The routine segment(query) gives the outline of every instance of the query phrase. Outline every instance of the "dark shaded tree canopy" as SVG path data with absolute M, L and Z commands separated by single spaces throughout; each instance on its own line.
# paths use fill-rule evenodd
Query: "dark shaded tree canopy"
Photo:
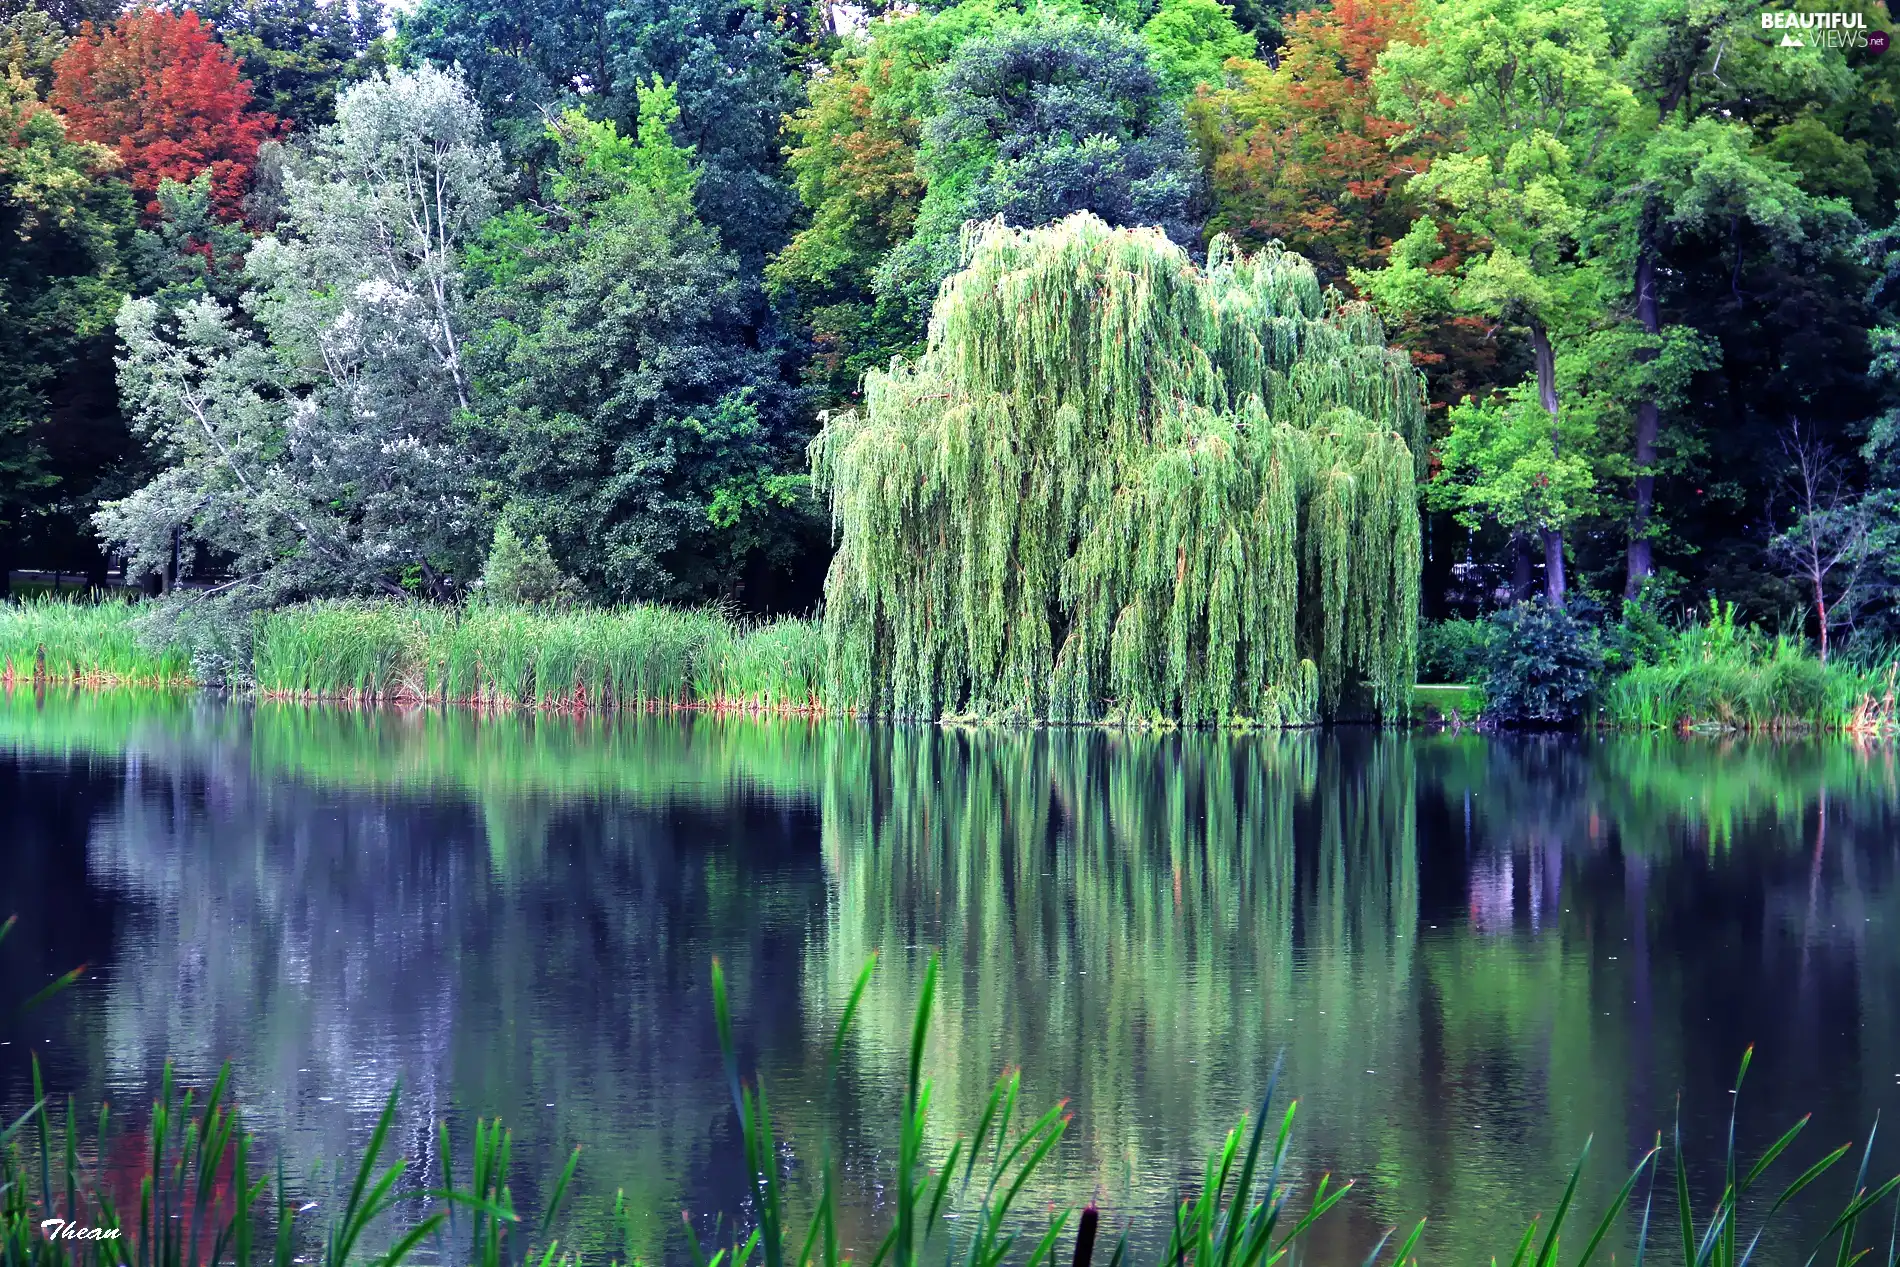
M 1144 43 L 1130 31 L 1100 19 L 1051 18 L 971 39 L 957 50 L 934 85 L 933 114 L 924 127 L 917 167 L 927 186 L 914 234 L 881 264 L 877 288 L 919 334 L 938 285 L 959 265 L 963 225 L 995 218 L 1026 228 L 1048 224 L 1077 211 L 1090 211 L 1112 226 L 1157 226 L 1182 245 L 1199 246 L 1197 194 L 1202 181 L 1189 148 L 1179 100 L 1166 90 Z
M 696 207 L 755 275 L 768 252 L 781 246 L 797 202 L 781 176 L 780 120 L 798 101 L 790 70 L 787 26 L 777 9 L 743 0 L 663 0 L 627 7 L 598 0 L 535 0 L 519 5 L 466 0 L 430 0 L 402 21 L 403 51 L 408 58 L 462 66 L 505 146 L 535 165 L 547 160 L 547 118 L 575 104 L 630 131 L 638 114 L 638 86 L 656 76 L 675 87 L 680 109 L 679 136 L 696 151 L 703 173 Z
M 237 59 L 260 107 L 301 130 L 333 121 L 337 92 L 385 63 L 387 13 L 380 0 L 173 0 L 176 10 L 190 9 L 213 26 L 219 39 Z

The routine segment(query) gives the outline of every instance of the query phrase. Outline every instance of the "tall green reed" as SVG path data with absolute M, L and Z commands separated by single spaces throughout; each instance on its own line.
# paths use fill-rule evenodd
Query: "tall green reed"
M 165 1066 L 158 1097 L 152 1105 L 135 1192 L 113 1192 L 104 1170 L 112 1151 L 112 1116 L 103 1105 L 96 1118 L 90 1177 L 82 1158 L 80 1121 L 69 1097 L 61 1123 L 54 1125 L 36 1059 L 32 1068 L 36 1103 L 0 1135 L 0 1264 L 11 1267 L 200 1267 L 224 1263 L 237 1267 L 292 1267 L 292 1263 L 337 1267 L 350 1263 L 393 1267 L 407 1260 L 445 1217 L 440 1211 L 427 1214 L 379 1253 L 361 1253 L 369 1227 L 396 1209 L 408 1163 L 400 1158 L 382 1165 L 398 1102 L 393 1089 L 357 1167 L 347 1199 L 325 1230 L 315 1254 L 307 1253 L 282 1169 L 253 1178 L 252 1142 L 231 1099 L 228 1064 L 200 1100 L 195 1088 L 180 1092 L 170 1065 Z
M 1658 1243 L 1655 1252 L 1686 1267 L 1747 1267 L 1759 1252 L 1785 1254 L 1788 1246 L 1778 1242 L 1768 1251 L 1763 1238 L 1776 1228 L 1776 1215 L 1852 1153 L 1851 1141 L 1831 1151 L 1787 1182 L 1764 1208 L 1749 1196 L 1804 1132 L 1812 1118 L 1803 1116 L 1744 1168 L 1738 1153 L 1737 1136 L 1741 1090 L 1753 1058 L 1752 1046 L 1744 1052 L 1732 1091 L 1721 1189 L 1712 1206 L 1699 1218 L 1690 1193 L 1689 1166 L 1682 1144 L 1680 1111 L 1671 1135 L 1671 1180 L 1661 1200 L 1674 1203 L 1677 1236 L 1672 1244 Z M 1900 1188 L 1900 1174 L 1870 1189 L 1867 1177 L 1878 1123 L 1864 1145 L 1849 1197 L 1801 1262 L 1812 1267 L 1832 1244 L 1836 1267 L 1862 1263 L 1900 1265 L 1900 1201 L 1896 1203 L 1883 1254 L 1877 1244 L 1859 1245 L 1855 1236 L 1863 1220 Z M 1635 1244 L 1635 1262 L 1641 1264 L 1649 1253 L 1663 1145 L 1661 1135 L 1638 1162 L 1590 1235 L 1576 1265 L 1583 1267 L 1598 1258 L 1619 1216 L 1628 1208 L 1639 1185 L 1648 1179 Z M 1539 1215 L 1529 1221 L 1508 1262 L 1510 1267 L 1558 1267 L 1564 1230 L 1575 1210 L 1574 1199 L 1591 1146 L 1588 1140 L 1547 1226 Z M 1765 1257 L 1759 1261 L 1792 1262 L 1797 1260 Z
M 255 686 L 266 695 L 379 702 L 443 702 L 548 709 L 719 707 L 809 711 L 821 693 L 823 635 L 813 620 L 786 619 L 762 624 L 742 623 L 715 609 L 682 609 L 645 604 L 602 610 L 475 603 L 463 609 L 418 603 L 355 600 L 299 604 L 260 616 L 255 645 Z
M 361 702 L 457 703 L 510 708 L 566 709 L 711 707 L 771 711 L 815 711 L 822 692 L 824 648 L 821 626 L 811 619 L 746 622 L 713 608 L 683 609 L 646 604 L 603 609 L 477 603 L 458 608 L 409 600 L 314 600 L 258 614 L 251 641 L 248 681 L 265 696 Z M 189 655 L 179 646 L 154 649 L 142 640 L 137 605 L 115 601 L 96 603 L 50 598 L 0 604 L 0 682 L 189 685 Z
M 447 1125 L 438 1126 L 440 1188 L 416 1192 L 406 1159 L 384 1160 L 396 1118 L 399 1092 L 391 1090 L 336 1212 L 319 1233 L 301 1226 L 281 1166 L 259 1175 L 225 1067 L 205 1094 L 179 1089 L 168 1064 L 151 1112 L 136 1194 L 115 1192 L 105 1171 L 112 1135 L 107 1109 L 97 1115 L 89 1176 L 72 1099 L 56 1124 L 34 1063 L 34 1105 L 0 1134 L 0 1267 L 348 1267 L 399 1267 L 430 1246 L 436 1263 L 486 1267 L 580 1267 L 582 1256 L 553 1236 L 581 1157 L 571 1152 L 538 1219 L 523 1218 L 510 1185 L 514 1138 L 499 1120 L 477 1120 L 466 1181 L 459 1179 Z M 1022 1106 L 1019 1073 L 999 1075 L 972 1130 L 932 1149 L 932 1082 L 923 1069 L 939 974 L 934 955 L 926 968 L 910 1028 L 889 1223 L 867 1267 L 912 1267 L 940 1253 L 947 1267 L 1043 1267 L 1056 1261 L 1072 1224 L 1072 1267 L 1092 1267 L 1100 1210 L 1024 1209 L 1023 1194 L 1065 1136 L 1069 1120 L 1063 1101 L 1032 1117 Z M 1587 1142 L 1549 1218 L 1532 1216 L 1507 1261 L 1510 1267 L 1583 1267 L 1606 1261 L 1624 1215 L 1636 1216 L 1635 1263 L 1651 1254 L 1657 1202 L 1674 1206 L 1676 1237 L 1657 1236 L 1653 1252 L 1684 1267 L 1747 1267 L 1752 1262 L 1792 1262 L 1776 1216 L 1852 1154 L 1844 1143 L 1802 1171 L 1767 1202 L 1751 1196 L 1807 1129 L 1804 1117 L 1746 1166 L 1736 1148 L 1740 1093 L 1754 1054 L 1748 1050 L 1735 1080 L 1719 1196 L 1700 1214 L 1693 1203 L 1679 1124 L 1672 1134 L 1671 1177 L 1662 1182 L 1663 1141 L 1657 1137 L 1594 1223 L 1583 1223 L 1576 1199 L 1591 1147 Z M 1176 1207 L 1157 1267 L 1270 1267 L 1308 1261 L 1313 1229 L 1353 1188 L 1322 1176 L 1304 1196 L 1290 1175 L 1296 1102 L 1275 1116 L 1276 1067 L 1256 1117 L 1235 1127 L 1207 1159 L 1203 1182 Z M 820 1152 L 817 1201 L 798 1230 L 782 1183 L 782 1151 L 764 1078 L 741 1071 L 724 973 L 716 959 L 711 973 L 714 1014 L 750 1197 L 751 1225 L 711 1253 L 686 1221 L 687 1267 L 842 1267 L 838 1176 L 828 1144 Z M 1810 1267 L 1832 1246 L 1834 1266 L 1900 1267 L 1900 1205 L 1865 1245 L 1859 1232 L 1900 1188 L 1900 1175 L 1870 1187 L 1871 1133 L 1846 1199 L 1802 1262 Z M 830 1047 L 824 1078 L 833 1083 L 875 964 L 874 956 L 857 975 Z M 1362 1261 L 1364 1266 L 1416 1264 L 1425 1222 L 1420 1219 L 1388 1257 L 1389 1229 Z M 612 1207 L 627 1247 L 610 1265 L 635 1264 L 633 1217 L 622 1192 Z M 417 1196 L 435 1207 L 395 1228 L 372 1229 Z M 1107 1267 L 1122 1267 L 1130 1253 L 1126 1230 L 1111 1250 Z M 1564 1239 L 1575 1227 L 1582 1251 L 1567 1257 Z M 120 1198 L 136 1201 L 136 1217 L 122 1222 Z M 53 1234 L 69 1227 L 92 1229 L 82 1238 Z
M 159 686 L 185 685 L 189 682 L 189 658 L 178 648 L 154 650 L 140 643 L 136 621 L 137 606 L 117 599 L 98 601 L 48 596 L 0 602 L 0 681 Z
M 869 1259 L 869 1267 L 911 1267 L 940 1249 L 947 1267 L 997 1267 L 1022 1246 L 1021 1267 L 1038 1267 L 1054 1260 L 1063 1233 L 1077 1214 L 1073 1208 L 1049 1211 L 1040 1221 L 1019 1206 L 1026 1186 L 1047 1163 L 1070 1123 L 1063 1101 L 1032 1118 L 1021 1112 L 1019 1072 L 1000 1074 L 971 1133 L 959 1135 L 933 1167 L 927 1153 L 932 1083 L 922 1070 L 940 969 L 933 955 L 925 972 L 910 1030 L 903 1106 L 899 1116 L 894 1200 L 889 1229 Z M 1161 1267 L 1269 1267 L 1290 1260 L 1312 1228 L 1353 1186 L 1321 1177 L 1301 1213 L 1292 1209 L 1296 1188 L 1287 1172 L 1296 1104 L 1287 1107 L 1265 1153 L 1277 1070 L 1249 1134 L 1243 1122 L 1209 1158 L 1202 1190 L 1178 1208 Z M 743 1077 L 739 1068 L 723 971 L 714 960 L 712 986 L 717 1029 L 733 1103 L 741 1125 L 741 1148 L 757 1211 L 757 1226 L 728 1252 L 730 1267 L 742 1267 L 758 1254 L 765 1267 L 837 1267 L 844 1261 L 836 1241 L 838 1184 L 828 1148 L 820 1159 L 818 1199 L 801 1238 L 788 1227 L 779 1176 L 779 1150 L 763 1076 Z M 827 1063 L 827 1082 L 833 1075 L 876 963 L 868 960 L 848 996 Z M 1081 1211 L 1074 1264 L 1089 1267 L 1100 1213 L 1091 1205 Z M 1423 1234 L 1422 1220 L 1399 1247 L 1393 1262 L 1404 1262 Z M 1110 1267 L 1121 1267 L 1128 1250 L 1125 1232 L 1111 1253 Z M 694 1267 L 719 1267 L 718 1259 L 706 1259 L 694 1243 Z M 1384 1238 L 1364 1262 L 1371 1267 L 1385 1251 Z M 1243 1138 L 1247 1140 L 1244 1158 L 1234 1169 Z
M 452 634 L 456 624 L 452 609 L 420 603 L 377 601 L 310 602 L 260 615 L 253 642 L 253 678 L 260 691 L 293 696 L 314 695 L 355 698 L 428 697 L 436 693 L 442 676 L 438 663 L 439 649 Z
M 1863 664 L 1838 656 L 1824 664 L 1801 639 L 1785 634 L 1773 637 L 1738 622 L 1735 604 L 1715 601 L 1708 618 L 1665 635 L 1653 662 L 1635 664 L 1609 682 L 1600 696 L 1603 720 L 1618 727 L 1640 729 L 1722 728 L 1761 731 L 1804 729 L 1890 731 L 1900 728 L 1894 702 L 1895 659 Z

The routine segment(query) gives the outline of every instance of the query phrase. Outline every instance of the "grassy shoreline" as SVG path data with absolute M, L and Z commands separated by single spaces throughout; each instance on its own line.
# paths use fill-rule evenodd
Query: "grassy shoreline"
M 1598 724 L 1625 731 L 1729 731 L 1764 734 L 1826 732 L 1882 736 L 1900 730 L 1900 659 L 1869 667 L 1834 660 L 1825 664 L 1783 638 L 1764 653 L 1724 657 L 1676 658 L 1661 663 L 1637 665 L 1611 680 L 1600 695 Z
M 259 615 L 250 627 L 243 685 L 265 699 L 371 705 L 442 705 L 571 713 L 691 710 L 825 716 L 826 634 L 817 618 L 742 621 L 718 610 L 639 605 L 608 609 L 441 605 L 381 599 L 306 602 Z M 1789 639 L 1712 638 L 1700 630 L 1683 633 L 1660 661 L 1635 665 L 1602 684 L 1587 725 L 1627 732 L 1838 733 L 1873 737 L 1900 734 L 1900 660 L 1873 666 L 1821 662 Z M 190 652 L 182 645 L 153 646 L 136 603 L 40 597 L 0 604 L 0 687 L 40 684 L 92 688 L 193 688 Z M 1453 683 L 1415 686 L 1410 701 L 1415 724 L 1485 725 L 1483 687 Z
M 1713 601 L 1676 626 L 1630 604 L 1618 623 L 1601 626 L 1524 605 L 1481 619 L 1452 618 L 1430 623 L 1421 632 L 1421 673 L 1464 686 L 1420 686 L 1414 690 L 1415 712 L 1448 714 L 1456 702 L 1463 719 L 1498 715 L 1565 716 L 1587 728 L 1606 731 L 1782 735 L 1833 733 L 1870 737 L 1900 735 L 1900 650 L 1864 644 L 1824 661 L 1796 634 L 1773 635 L 1738 620 L 1734 604 Z
M 135 621 L 136 609 L 131 603 L 115 600 L 92 602 L 42 596 L 0 603 L 0 684 L 10 685 L 38 681 L 54 684 L 90 686 L 182 687 L 192 685 L 188 655 L 180 648 L 153 649 L 141 642 Z
M 383 601 L 324 601 L 283 608 L 258 617 L 251 629 L 247 685 L 263 698 L 369 704 L 442 704 L 558 711 L 695 709 L 813 715 L 822 713 L 823 632 L 812 619 L 742 622 L 716 610 L 637 606 L 606 610 L 482 606 L 467 608 Z M 195 687 L 188 653 L 182 646 L 155 647 L 141 637 L 139 609 L 130 604 L 33 600 L 0 605 L 0 685 Z

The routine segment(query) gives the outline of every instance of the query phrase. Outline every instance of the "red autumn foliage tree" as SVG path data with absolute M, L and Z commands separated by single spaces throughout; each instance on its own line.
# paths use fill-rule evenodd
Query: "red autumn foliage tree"
M 260 144 L 280 130 L 276 117 L 252 108 L 252 88 L 227 50 L 212 38 L 213 28 L 189 10 L 178 14 L 143 6 L 129 11 L 107 28 L 88 23 L 56 63 L 50 103 L 65 116 L 71 136 L 112 146 L 125 164 L 125 173 L 149 215 L 157 214 L 156 194 L 161 179 L 189 182 L 202 172 L 210 171 L 214 206 L 221 217 L 238 221 Z

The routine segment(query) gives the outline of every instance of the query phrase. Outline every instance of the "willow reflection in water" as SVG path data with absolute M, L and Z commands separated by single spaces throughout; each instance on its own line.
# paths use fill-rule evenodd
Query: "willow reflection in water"
M 1890 753 L 1848 747 L 1298 735 L 1242 737 L 892 730 L 706 719 L 480 719 L 458 714 L 373 715 L 108 697 L 13 698 L 0 707 L 8 838 L 38 864 L 10 878 L 24 946 L 64 909 L 58 888 L 81 882 L 114 924 L 100 971 L 50 1034 L 58 1084 L 136 1099 L 169 1051 L 199 1074 L 232 1056 L 248 1100 L 300 1170 L 343 1153 L 398 1073 L 410 1089 L 408 1137 L 418 1151 L 429 1118 L 501 1112 L 520 1129 L 531 1171 L 582 1141 L 591 1217 L 625 1185 L 657 1249 L 679 1210 L 744 1212 L 705 987 L 709 956 L 725 957 L 745 1046 L 770 1080 L 795 1156 L 814 1156 L 821 1140 L 859 1160 L 849 1240 L 861 1244 L 894 1114 L 910 1005 L 930 952 L 946 959 L 932 1054 L 938 1149 L 970 1121 L 999 1066 L 1021 1064 L 1028 1104 L 1072 1096 L 1072 1134 L 1040 1197 L 1099 1200 L 1154 1227 L 1225 1127 L 1252 1105 L 1280 1051 L 1301 1106 L 1301 1167 L 1359 1179 L 1361 1195 L 1336 1229 L 1341 1254 L 1385 1222 L 1430 1214 L 1435 1260 L 1478 1261 L 1552 1198 L 1586 1134 L 1597 1135 L 1596 1201 L 1669 1114 L 1680 1086 L 1691 1142 L 1716 1137 L 1741 1046 L 1761 1042 L 1749 1120 L 1757 1137 L 1812 1108 L 1829 1144 L 1856 1134 L 1896 1090 L 1895 774 Z M 873 949 L 883 957 L 840 1085 L 821 1079 L 831 1028 L 857 968 Z

